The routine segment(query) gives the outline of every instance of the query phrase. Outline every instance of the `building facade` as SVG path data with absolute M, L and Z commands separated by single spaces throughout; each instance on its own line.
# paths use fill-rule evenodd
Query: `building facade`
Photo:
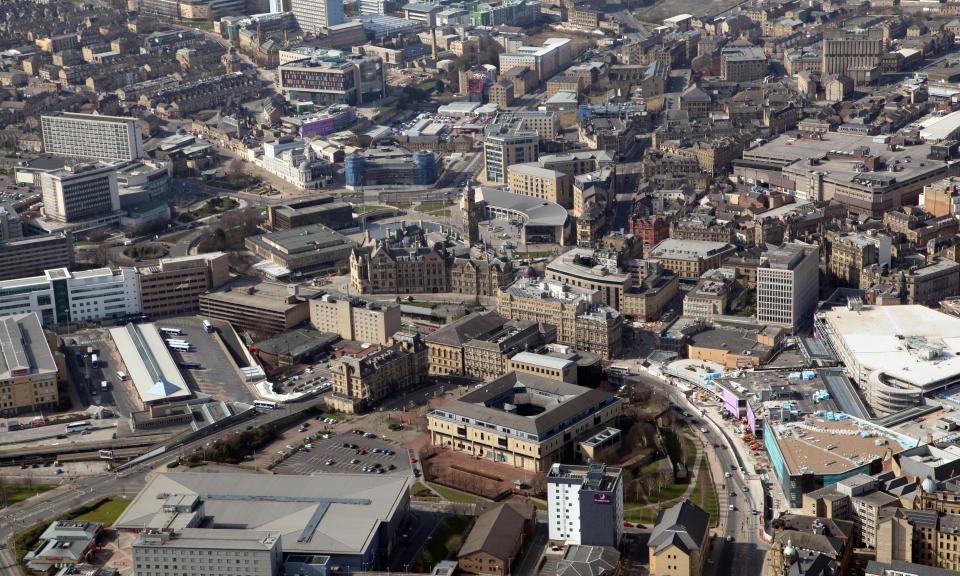
M 222 252 L 213 252 L 200 255 L 161 259 L 156 265 L 138 268 L 138 274 L 141 308 L 144 314 L 157 317 L 186 314 L 195 314 L 199 309 L 199 298 L 203 293 L 220 287 L 229 280 L 229 256 Z
M 599 463 L 586 466 L 554 464 L 547 473 L 548 515 L 549 537 L 550 541 L 563 541 L 568 545 L 581 545 L 618 547 L 623 535 L 623 493 L 622 470 Z
M 136 160 L 143 157 L 142 132 L 138 118 L 119 117 L 65 112 L 58 115 L 41 115 L 41 127 L 45 152 L 56 156 L 113 162 Z
M 762 324 L 770 324 L 783 327 L 795 332 L 806 326 L 811 325 L 819 293 L 819 253 L 816 246 L 795 243 L 768 250 L 761 259 L 761 264 L 757 271 L 757 320 Z
M 0 415 L 13 416 L 23 412 L 49 411 L 56 410 L 59 405 L 58 378 L 58 366 L 55 360 L 47 337 L 44 333 L 37 314 L 33 313 L 7 315 L 0 319 L 0 353 L 7 359 L 0 374 Z
M 372 409 L 383 400 L 406 394 L 424 384 L 427 376 L 427 350 L 419 336 L 402 333 L 397 333 L 391 345 L 377 352 L 363 357 L 343 356 L 333 363 L 330 369 L 333 376 L 332 393 L 327 403 L 333 408 L 348 413 L 359 413 Z
M 310 322 L 316 330 L 337 334 L 344 339 L 386 345 L 401 327 L 400 305 L 385 305 L 353 299 L 334 298 L 329 295 L 310 300 Z
M 71 223 L 100 218 L 115 213 L 120 209 L 119 194 L 116 171 L 113 167 L 95 164 L 79 165 L 41 174 L 41 187 L 44 205 L 43 212 L 45 217 L 58 222 Z

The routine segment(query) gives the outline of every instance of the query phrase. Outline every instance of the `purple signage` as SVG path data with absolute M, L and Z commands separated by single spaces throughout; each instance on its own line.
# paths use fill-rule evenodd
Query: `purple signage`
M 754 434 L 756 433 L 756 418 L 750 402 L 747 402 L 746 414 L 748 427 L 750 432 Z
M 739 407 L 739 398 L 734 394 L 725 388 L 721 387 L 723 393 L 722 395 L 724 406 L 735 418 L 740 418 Z
M 595 504 L 612 504 L 612 498 L 609 494 L 605 493 L 595 493 L 593 499 Z

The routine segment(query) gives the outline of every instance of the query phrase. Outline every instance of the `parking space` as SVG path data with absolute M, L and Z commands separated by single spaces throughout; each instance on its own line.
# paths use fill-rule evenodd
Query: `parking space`
M 337 473 L 412 474 L 410 459 L 406 448 L 398 444 L 378 437 L 372 438 L 351 432 L 333 434 L 326 438 L 320 436 L 308 443 L 309 448 L 305 447 L 301 449 L 275 468 L 275 473 L 284 474 L 311 475 L 318 473 Z
M 124 382 L 119 379 L 117 372 L 126 372 L 119 354 L 106 329 L 90 329 L 66 336 L 68 355 L 67 361 L 81 401 L 86 405 L 92 404 L 114 408 L 120 416 L 129 417 L 132 412 L 143 409 L 137 393 L 129 379 Z M 93 349 L 98 361 L 94 365 L 91 355 L 87 353 L 89 348 Z
M 182 330 L 182 335 L 176 338 L 188 341 L 192 349 L 188 352 L 171 351 L 173 358 L 179 365 L 185 380 L 192 390 L 208 394 L 218 400 L 232 400 L 250 403 L 255 399 L 243 381 L 233 363 L 232 359 L 218 341 L 219 335 L 205 332 L 201 317 L 178 317 L 158 320 L 154 323 L 159 328 L 168 327 Z

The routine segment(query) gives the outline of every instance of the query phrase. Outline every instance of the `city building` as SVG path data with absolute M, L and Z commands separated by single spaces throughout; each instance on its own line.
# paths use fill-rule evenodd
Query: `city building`
M 810 326 L 819 295 L 819 251 L 817 246 L 798 243 L 789 243 L 770 249 L 761 256 L 761 262 L 757 272 L 757 321 L 763 324 L 782 326 L 793 333 Z
M 731 329 L 717 326 L 689 336 L 687 347 L 687 357 L 694 359 L 718 363 L 728 369 L 756 368 L 770 361 L 779 346 L 782 334 L 780 328 L 770 327 L 751 330 L 744 328 Z
M 286 331 L 309 319 L 310 315 L 308 303 L 297 296 L 296 286 L 263 282 L 247 285 L 241 283 L 229 284 L 219 289 L 200 295 L 200 314 L 207 318 L 227 321 L 236 328 L 254 333 L 262 338 Z
M 394 335 L 388 346 L 374 352 L 360 355 L 341 355 L 330 367 L 333 381 L 332 392 L 327 401 L 328 406 L 336 410 L 352 414 L 374 409 L 382 400 L 402 396 L 423 385 L 426 381 L 428 363 L 427 349 L 418 335 L 400 332 Z
M 401 319 L 400 306 L 395 304 L 384 305 L 352 298 L 336 298 L 330 295 L 325 295 L 310 300 L 310 323 L 319 331 L 336 334 L 344 339 L 383 345 L 387 345 L 395 333 L 401 329 Z
M 663 267 L 660 262 L 653 260 L 647 260 L 641 262 L 637 270 L 637 278 L 632 286 L 623 294 L 620 311 L 625 317 L 641 320 L 648 320 L 658 319 L 664 310 L 672 301 L 679 291 L 679 278 L 677 274 Z
M 648 542 L 649 558 L 649 569 L 651 576 L 700 576 L 704 571 L 710 549 L 710 515 L 687 499 L 683 499 L 669 508 L 660 511 Z
M 55 156 L 112 162 L 136 160 L 143 157 L 143 137 L 138 118 L 65 112 L 57 115 L 41 115 L 41 128 L 43 136 L 44 151 Z
M 513 561 L 519 557 L 523 535 L 532 536 L 536 522 L 536 509 L 529 503 L 505 502 L 497 505 L 477 516 L 475 521 L 458 553 L 457 566 L 462 573 L 473 574 L 497 574 L 506 576 L 512 573 Z
M 131 268 L 110 269 L 106 268 L 75 272 L 62 268 L 46 270 L 43 275 L 0 281 L 0 309 L 3 315 L 36 312 L 44 326 L 74 322 L 98 321 L 110 318 L 121 318 L 142 312 L 136 270 Z
M 470 314 L 446 324 L 424 338 L 428 349 L 429 367 L 430 376 L 466 376 L 466 369 L 464 355 L 464 346 L 471 341 L 491 334 L 500 332 L 510 320 L 494 312 L 483 312 Z
M 564 38 L 547 38 L 541 47 L 521 46 L 511 51 L 504 52 L 499 55 L 499 70 L 505 71 L 518 66 L 532 70 L 536 73 L 538 82 L 545 82 L 558 73 L 569 67 L 572 61 L 572 43 L 570 39 Z
M 39 537 L 39 544 L 37 548 L 27 553 L 23 559 L 29 569 L 36 572 L 47 573 L 54 569 L 84 563 L 96 549 L 97 540 L 104 526 L 98 522 L 58 520 L 50 524 Z
M 845 372 L 864 390 L 866 399 L 873 411 L 881 415 L 897 413 L 923 403 L 923 396 L 951 387 L 960 381 L 960 362 L 955 353 L 955 342 L 960 333 L 960 319 L 920 305 L 880 306 L 866 306 L 852 301 L 849 306 L 818 310 L 815 320 L 815 328 L 820 338 L 843 364 Z
M 510 371 L 509 366 L 511 357 L 521 351 L 535 348 L 544 341 L 538 322 L 509 320 L 499 329 L 476 337 L 463 344 L 463 367 L 464 375 L 480 381 L 489 381 Z
M 175 474 L 163 473 L 153 476 L 115 522 L 114 527 L 123 534 L 138 534 L 154 531 L 170 532 L 201 527 L 214 531 L 227 530 L 227 537 L 208 539 L 202 555 L 223 557 L 233 553 L 228 551 L 230 537 L 241 531 L 266 537 L 267 533 L 279 535 L 279 552 L 286 561 L 307 556 L 328 556 L 330 566 L 340 566 L 341 570 L 360 571 L 372 566 L 379 569 L 393 549 L 400 545 L 401 528 L 405 522 L 409 505 L 408 478 L 398 475 L 354 474 L 319 475 L 306 482 L 299 476 L 267 476 L 244 473 L 204 474 L 185 472 Z M 244 546 L 254 546 L 247 538 Z
M 110 335 L 123 361 L 127 374 L 139 396 L 141 403 L 145 406 L 187 399 L 193 396 L 168 348 L 164 338 L 153 323 L 130 324 L 110 329 Z
M 174 530 L 148 530 L 138 535 L 132 545 L 132 563 L 136 574 L 159 576 L 177 576 L 184 573 L 216 573 L 219 569 L 232 564 L 234 571 L 253 576 L 274 576 L 280 573 L 282 562 L 279 533 L 266 530 L 220 529 L 191 527 Z M 216 565 L 210 565 L 211 555 L 216 550 Z
M 302 190 L 313 190 L 325 187 L 333 179 L 334 171 L 332 166 L 327 161 L 317 158 L 312 146 L 303 140 L 285 137 L 278 141 L 272 142 L 264 142 L 262 145 L 263 155 L 257 159 L 264 170 Z
M 356 187 L 380 185 L 395 185 L 426 186 L 434 184 L 439 176 L 437 158 L 436 154 L 431 151 L 419 150 L 411 154 L 394 148 L 384 149 L 369 148 L 361 152 L 347 156 L 344 161 L 345 184 L 350 187 Z
M 768 74 L 768 66 L 767 57 L 763 49 L 759 47 L 729 47 L 722 49 L 720 54 L 721 72 L 721 78 L 726 81 L 735 82 L 749 82 L 763 79 Z
M 278 88 L 283 95 L 292 100 L 311 101 L 320 104 L 334 104 L 339 103 L 355 105 L 382 98 L 385 94 L 385 82 L 382 58 L 375 56 L 367 56 L 326 49 L 301 49 L 287 53 L 281 52 L 281 63 L 277 70 Z M 306 2 L 333 3 L 339 0 L 305 0 Z M 289 60 L 283 62 L 286 53 Z
M 864 572 L 864 576 L 951 576 L 956 573 L 956 569 L 938 568 L 927 565 L 901 561 L 884 562 L 874 561 L 868 561 Z
M 663 267 L 675 273 L 682 279 L 697 279 L 710 269 L 719 268 L 725 256 L 731 255 L 736 250 L 734 246 L 725 242 L 717 242 L 693 240 L 679 240 L 672 238 L 667 238 L 658 244 L 649 252 L 648 259 L 659 261 Z
M 883 29 L 879 27 L 858 30 L 830 28 L 823 31 L 821 75 L 843 75 L 852 79 L 858 84 L 871 83 L 879 78 L 881 57 L 885 54 Z
M 498 134 L 488 134 L 484 139 L 484 167 L 485 181 L 493 183 L 507 183 L 508 166 L 537 160 L 540 136 L 535 132 L 527 130 L 517 132 Z
M 61 268 L 71 268 L 74 264 L 73 238 L 70 233 L 64 232 L 59 233 L 25 237 L 0 243 L 0 280 L 6 280 L 41 275 L 48 269 Z
M 622 408 L 622 400 L 605 392 L 532 375 L 513 372 L 474 389 L 457 399 L 449 400 L 427 414 L 432 445 L 468 453 L 474 456 L 533 471 L 547 471 L 553 464 L 572 457 L 576 441 L 619 416 Z
M 612 251 L 575 248 L 562 254 L 547 264 L 545 271 L 545 278 L 565 284 L 599 292 L 602 302 L 622 312 L 623 296 L 632 286 L 632 274 L 622 270 L 618 263 L 617 254 Z
M 506 372 L 515 372 L 531 374 L 577 385 L 578 377 L 578 367 L 575 361 L 559 355 L 542 354 L 525 351 L 517 353 L 506 360 Z
M 255 255 L 274 265 L 276 269 L 271 271 L 272 276 L 279 277 L 291 274 L 297 276 L 314 274 L 322 271 L 346 269 L 354 244 L 343 235 L 321 224 L 313 224 L 249 237 L 244 242 L 246 247 Z
M 883 268 L 889 269 L 891 264 L 891 255 L 892 239 L 887 235 L 872 231 L 867 233 L 854 232 L 841 234 L 828 234 L 829 247 L 828 256 L 828 271 L 831 279 L 836 285 L 852 287 L 861 287 L 861 273 L 863 269 L 873 265 Z
M 556 338 L 558 343 L 573 346 L 577 349 L 592 352 L 604 359 L 609 359 L 618 355 L 622 345 L 623 317 L 613 308 L 603 304 L 598 291 L 570 286 L 556 281 L 521 278 L 509 286 L 500 290 L 497 296 L 497 311 L 500 315 L 517 320 L 529 320 L 556 327 Z
M 623 472 L 621 468 L 608 467 L 601 463 L 582 466 L 554 463 L 547 473 L 548 518 L 549 536 L 550 541 L 562 541 L 569 545 L 608 546 L 618 548 L 623 535 Z
M 268 207 L 268 222 L 276 230 L 287 230 L 315 224 L 321 224 L 334 230 L 353 227 L 353 208 L 349 203 L 335 200 L 334 196 L 327 196 L 291 202 L 281 205 L 272 205 Z
M 817 412 L 794 421 L 763 419 L 763 440 L 776 476 L 791 507 L 798 508 L 803 505 L 802 495 L 823 488 L 859 474 L 871 474 L 879 472 L 884 456 L 888 451 L 895 454 L 917 446 L 917 440 L 900 434 L 876 424 L 843 413 Z
M 41 174 L 41 187 L 44 206 L 43 213 L 46 218 L 61 223 L 73 223 L 94 220 L 98 221 L 117 220 L 116 212 L 120 209 L 119 192 L 115 167 L 101 164 L 81 164 Z
M 520 225 L 521 241 L 525 243 L 556 243 L 562 245 L 568 245 L 572 221 L 567 210 L 560 205 L 547 201 L 516 194 L 496 188 L 482 187 L 477 190 L 476 199 L 484 220 L 496 220 Z
M 9 315 L 0 318 L 0 415 L 13 416 L 23 412 L 52 411 L 59 407 L 58 375 L 58 365 L 54 358 L 50 344 L 35 313 Z
M 565 174 L 555 170 L 543 168 L 534 163 L 508 165 L 508 189 L 511 193 L 521 195 L 544 199 L 570 209 L 573 204 L 571 179 Z
M 773 544 L 769 553 L 767 566 L 773 576 L 788 576 L 796 574 L 848 574 L 853 565 L 855 544 L 853 536 L 853 522 L 823 517 L 783 513 L 773 523 Z
M 453 263 L 449 268 L 450 280 L 450 288 L 453 293 L 468 295 L 472 295 L 476 297 L 485 296 L 491 297 L 496 295 L 497 290 L 511 283 L 514 277 L 514 270 L 510 260 L 501 257 L 485 260 L 481 260 L 469 258 L 454 258 Z
M 290 0 L 291 10 L 296 18 L 298 24 L 303 31 L 317 35 L 329 28 L 344 23 L 344 5 L 342 0 Z
M 204 254 L 160 259 L 157 264 L 138 268 L 138 278 L 141 310 L 144 314 L 155 317 L 189 314 L 195 314 L 199 309 L 199 298 L 203 293 L 220 287 L 229 280 L 229 255 L 222 252 L 213 252 Z
M 745 291 L 739 289 L 736 284 L 734 270 L 726 268 L 721 268 L 708 271 L 700 277 L 695 287 L 685 294 L 683 301 L 683 315 L 704 320 L 709 320 L 716 316 L 721 316 L 725 314 L 738 293 L 745 295 Z
M 428 240 L 428 234 L 418 226 L 410 225 L 404 228 L 392 229 L 382 240 L 370 240 L 361 248 L 350 252 L 349 260 L 351 288 L 356 294 L 367 294 L 444 293 L 450 290 L 449 260 L 442 245 L 435 240 Z

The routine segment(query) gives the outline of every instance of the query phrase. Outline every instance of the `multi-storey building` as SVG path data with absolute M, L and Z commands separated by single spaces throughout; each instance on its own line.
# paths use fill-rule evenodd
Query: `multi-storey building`
M 288 330 L 309 319 L 310 314 L 308 303 L 300 299 L 294 286 L 263 282 L 253 285 L 228 285 L 217 290 L 210 291 L 200 296 L 200 314 L 208 318 L 227 321 L 239 329 L 254 333 L 258 338 L 263 339 Z
M 721 49 L 720 59 L 721 65 L 721 79 L 732 82 L 748 82 L 762 79 L 767 75 L 768 69 L 767 57 L 763 49 L 758 47 L 730 47 Z
M 449 277 L 447 273 L 445 256 L 440 250 L 420 244 L 405 245 L 388 240 L 377 242 L 369 253 L 365 250 L 353 250 L 349 255 L 351 283 L 354 292 L 361 294 L 390 293 L 394 294 L 413 293 L 443 293 L 449 291 Z
M 560 132 L 560 120 L 558 112 L 546 111 L 513 111 L 499 113 L 485 128 L 485 133 L 491 135 L 529 131 L 537 132 L 541 140 L 555 140 Z
M 599 463 L 585 466 L 553 464 L 547 474 L 548 517 L 549 535 L 550 541 L 562 541 L 569 545 L 602 546 L 618 547 L 623 535 L 623 492 L 622 469 L 610 467 Z
M 609 359 L 620 353 L 622 341 L 623 318 L 616 309 L 603 304 L 598 291 L 570 286 L 556 281 L 522 278 L 497 293 L 497 312 L 503 316 L 519 320 L 530 320 L 554 326 L 557 331 L 557 342 L 573 346 L 578 349 L 592 352 L 605 359 Z
M 695 287 L 684 296 L 683 303 L 683 315 L 704 320 L 709 320 L 716 316 L 725 314 L 733 293 L 736 289 L 733 269 L 717 269 L 709 271 L 702 276 Z
M 42 116 L 40 119 L 45 153 L 61 156 L 113 162 L 135 160 L 143 157 L 142 132 L 138 119 L 133 118 L 64 112 L 58 115 Z
M 875 263 L 861 270 L 860 287 L 866 290 L 869 295 L 885 302 L 891 301 L 906 304 L 918 304 L 934 307 L 943 299 L 960 294 L 960 264 L 946 258 L 932 257 L 927 260 L 921 260 L 916 264 L 903 269 L 885 269 Z
M 622 411 L 622 400 L 608 393 L 530 374 L 511 372 L 491 382 L 474 389 L 457 399 L 449 400 L 427 414 L 432 445 L 471 454 L 477 457 L 532 471 L 546 471 L 554 464 L 572 457 L 575 443 L 620 415 Z
M 821 73 L 825 75 L 843 75 L 851 78 L 858 83 L 869 82 L 879 77 L 880 60 L 884 52 L 884 41 L 882 28 L 870 28 L 865 30 L 827 29 L 823 31 Z
M 315 224 L 245 238 L 245 246 L 256 255 L 294 273 L 308 274 L 331 269 L 345 269 L 353 248 L 352 242 L 344 236 L 321 224 Z
M 55 410 L 59 404 L 58 381 L 58 366 L 53 356 L 49 342 L 41 327 L 38 315 L 34 313 L 8 315 L 0 319 L 0 411 L 0 415 L 11 416 L 22 412 L 49 411 Z
M 223 251 L 198 255 L 161 259 L 156 265 L 140 267 L 138 271 L 138 277 L 141 307 L 144 314 L 157 317 L 186 314 L 195 314 L 199 309 L 199 297 L 209 290 L 218 288 L 229 280 L 229 257 Z
M 456 258 L 449 269 L 450 277 L 450 290 L 458 294 L 494 297 L 499 289 L 513 281 L 514 271 L 511 262 L 505 259 L 479 260 L 464 258 Z
M 674 272 L 681 278 L 696 279 L 708 270 L 720 267 L 723 258 L 736 251 L 733 245 L 723 242 L 715 242 L 692 240 L 678 240 L 671 238 L 667 238 L 655 246 L 649 253 L 648 258 L 659 261 L 665 268 Z
M 486 181 L 497 183 L 506 183 L 508 166 L 537 160 L 540 136 L 535 132 L 525 130 L 517 132 L 499 134 L 486 134 L 484 141 L 484 172 Z
M 93 164 L 83 164 L 41 174 L 41 187 L 44 204 L 43 211 L 45 218 L 64 223 L 72 223 L 109 217 L 115 214 L 120 208 L 116 171 L 112 166 Z
M 699 576 L 703 574 L 710 551 L 710 515 L 687 499 L 683 499 L 668 509 L 660 510 L 648 543 L 649 555 L 649 569 L 651 576 Z
M 621 310 L 624 295 L 633 285 L 632 274 L 621 269 L 618 263 L 616 254 L 611 251 L 576 248 L 559 256 L 546 265 L 545 278 L 569 285 L 599 292 L 602 302 L 616 309 Z
M 332 408 L 349 413 L 358 413 L 374 408 L 381 400 L 409 393 L 424 383 L 427 375 L 427 350 L 419 336 L 398 332 L 393 338 L 390 345 L 376 352 L 359 357 L 348 355 L 341 356 L 330 367 L 333 378 L 332 393 L 329 400 Z
M 831 279 L 835 284 L 852 287 L 861 287 L 861 272 L 864 268 L 875 265 L 889 269 L 891 262 L 891 251 L 892 241 L 889 236 L 872 231 L 868 233 L 827 233 L 827 239 L 830 244 L 828 256 L 828 271 Z
M 721 220 L 709 215 L 693 215 L 680 219 L 671 221 L 669 225 L 669 237 L 674 239 L 729 243 L 733 241 L 733 222 L 729 220 Z
M 0 309 L 4 315 L 11 314 L 37 313 L 44 325 L 64 324 L 70 322 L 97 321 L 113 317 L 123 317 L 141 312 L 136 270 L 132 268 L 111 269 L 107 268 L 76 272 L 64 268 L 45 271 L 44 275 L 4 281 L 0 282 Z
M 331 196 L 327 196 L 292 202 L 282 205 L 273 205 L 268 207 L 268 221 L 275 230 L 286 230 L 314 224 L 321 224 L 333 229 L 349 228 L 353 226 L 353 218 L 352 207 L 348 202 L 337 201 Z
M 325 295 L 320 298 L 315 298 L 310 301 L 310 322 L 316 330 L 337 334 L 343 339 L 387 345 L 393 336 L 401 327 L 400 305 L 382 305 L 357 299 L 335 298 L 329 295 Z
M 288 61 L 278 67 L 278 86 L 281 93 L 292 99 L 307 100 L 324 104 L 344 103 L 349 104 L 358 104 L 383 97 L 385 90 L 383 63 L 381 57 L 346 53 L 339 51 L 303 49 L 286 53 Z
M 133 543 L 133 566 L 137 575 L 163 576 L 178 576 L 184 573 L 195 573 L 216 574 L 229 565 L 231 571 L 252 576 L 274 576 L 280 572 L 283 564 L 280 544 L 281 532 L 238 529 L 220 529 L 188 527 L 177 530 L 150 530 L 142 532 Z M 216 563 L 211 565 L 210 559 L 215 553 Z
M 508 70 L 515 67 L 527 68 L 536 72 L 538 81 L 544 82 L 569 66 L 572 60 L 572 43 L 570 39 L 562 38 L 547 38 L 542 47 L 521 46 L 512 51 L 501 53 L 499 57 L 499 70 Z
M 262 144 L 263 155 L 257 160 L 264 170 L 302 190 L 311 190 L 324 187 L 332 180 L 334 171 L 332 166 L 324 160 L 317 158 L 313 148 L 305 141 L 288 137 L 276 142 L 266 142 Z
M 331 27 L 344 23 L 344 4 L 342 0 L 291 0 L 291 9 L 295 16 L 298 24 L 303 31 L 315 34 L 322 32 Z
M 565 174 L 559 171 L 540 167 L 534 163 L 508 165 L 508 188 L 511 193 L 545 199 L 570 209 L 573 203 L 571 179 Z
M 757 271 L 757 320 L 762 324 L 770 324 L 784 327 L 794 332 L 810 325 L 819 294 L 819 255 L 817 246 L 798 243 L 792 243 L 768 250 L 761 258 L 761 264 Z
M 463 368 L 466 376 L 482 381 L 488 381 L 498 377 L 509 371 L 507 367 L 511 356 L 540 344 L 542 340 L 538 322 L 513 320 L 507 322 L 498 330 L 470 340 L 463 344 Z
M 0 280 L 7 280 L 38 275 L 42 275 L 44 270 L 58 268 L 71 268 L 74 263 L 73 239 L 70 233 L 62 233 L 32 236 L 0 243 Z
M 471 341 L 503 330 L 509 320 L 493 312 L 471 314 L 443 326 L 439 329 L 426 336 L 425 340 L 428 350 L 429 371 L 430 375 L 449 376 L 462 376 L 466 374 L 464 354 L 464 346 Z

